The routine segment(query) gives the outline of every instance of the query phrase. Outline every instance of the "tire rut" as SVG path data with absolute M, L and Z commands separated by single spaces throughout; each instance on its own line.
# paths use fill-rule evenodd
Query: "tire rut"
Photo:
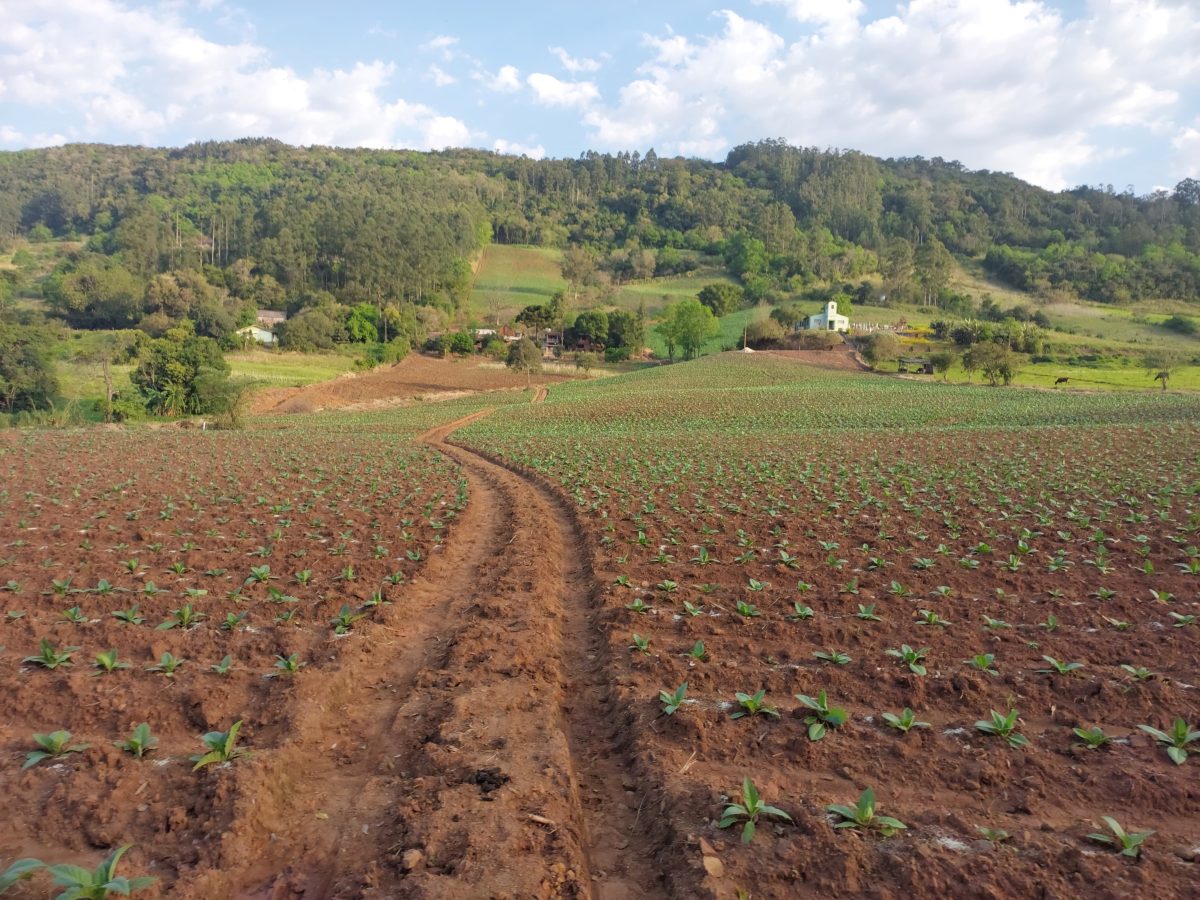
M 637 783 L 617 700 L 610 689 L 608 637 L 593 619 L 598 594 L 586 541 L 567 504 L 550 487 L 447 438 L 488 411 L 433 429 L 420 439 L 458 464 L 468 480 L 469 501 L 444 546 L 402 592 L 384 620 L 347 645 L 343 663 L 328 680 L 298 681 L 296 739 L 259 768 L 260 790 L 249 790 L 257 805 L 226 841 L 253 843 L 260 852 L 251 863 L 191 895 L 256 898 L 359 898 L 558 897 L 602 900 L 671 895 L 664 881 L 667 863 L 654 855 L 666 842 L 652 837 L 650 790 Z

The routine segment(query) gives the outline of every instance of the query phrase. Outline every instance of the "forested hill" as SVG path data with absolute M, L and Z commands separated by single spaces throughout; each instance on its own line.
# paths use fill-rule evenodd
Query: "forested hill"
M 489 240 L 563 247 L 579 244 L 598 252 L 617 279 L 669 271 L 682 249 L 722 254 L 751 297 L 782 298 L 806 285 L 881 275 L 884 290 L 936 304 L 945 289 L 949 253 L 982 258 L 989 272 L 1017 287 L 1040 293 L 1058 289 L 1111 304 L 1161 296 L 1200 302 L 1200 182 L 1186 180 L 1170 191 L 1139 197 L 1099 187 L 1051 193 L 1004 174 L 972 171 L 939 159 L 880 160 L 859 153 L 818 151 L 767 141 L 736 147 L 722 163 L 635 153 L 537 161 L 466 149 L 431 153 L 290 147 L 272 140 L 244 140 L 168 149 L 83 145 L 0 154 L 0 238 L 75 238 L 82 246 L 45 284 L 46 297 L 77 326 L 132 326 L 149 314 L 171 315 L 166 299 L 154 306 L 152 283 L 171 271 L 176 295 L 192 269 L 248 304 L 297 307 L 325 302 L 459 306 L 469 290 L 473 254 Z

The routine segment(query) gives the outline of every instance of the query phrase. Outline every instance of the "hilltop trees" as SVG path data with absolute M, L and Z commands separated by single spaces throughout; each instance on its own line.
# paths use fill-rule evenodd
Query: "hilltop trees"
M 130 379 L 145 399 L 148 409 L 158 415 L 170 416 L 223 411 L 224 387 L 229 378 L 230 368 L 215 340 L 195 334 L 187 327 L 177 327 L 168 331 L 165 337 L 148 341 L 141 350 Z

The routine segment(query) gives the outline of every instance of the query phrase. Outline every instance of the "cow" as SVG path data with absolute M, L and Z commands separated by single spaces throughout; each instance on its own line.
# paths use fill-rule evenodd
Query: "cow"
M 1055 386 L 1063 384 L 1067 384 L 1069 381 L 1069 377 L 1058 377 L 1055 382 Z

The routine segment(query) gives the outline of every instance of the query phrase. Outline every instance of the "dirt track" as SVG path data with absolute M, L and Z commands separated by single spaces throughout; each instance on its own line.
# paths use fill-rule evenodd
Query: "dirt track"
M 469 479 L 470 502 L 450 541 L 408 588 L 402 609 L 391 609 L 389 627 L 331 680 L 313 684 L 291 753 L 280 753 L 264 775 L 279 806 L 245 826 L 256 831 L 270 820 L 274 841 L 246 833 L 244 841 L 261 849 L 240 872 L 215 873 L 209 881 L 193 886 L 192 896 L 365 898 L 489 896 L 622 898 L 666 894 L 663 848 L 669 836 L 657 826 L 655 790 L 636 780 L 609 689 L 608 643 L 593 621 L 595 590 L 588 547 L 567 508 L 549 489 L 467 449 L 446 443 L 451 432 L 480 414 L 429 432 L 422 439 L 460 464 Z

